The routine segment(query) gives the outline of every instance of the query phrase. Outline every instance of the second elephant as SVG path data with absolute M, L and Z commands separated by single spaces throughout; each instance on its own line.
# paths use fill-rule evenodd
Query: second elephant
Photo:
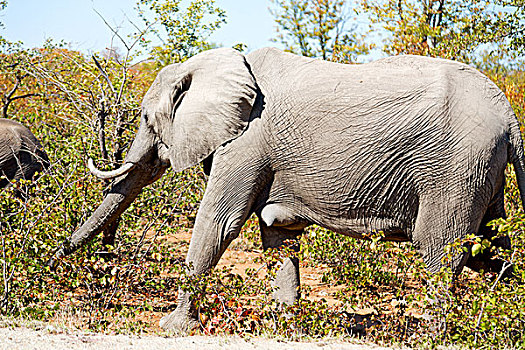
M 33 180 L 36 173 L 40 173 L 49 166 L 49 159 L 42 147 L 40 143 L 27 127 L 16 121 L 4 118 L 0 118 L 0 176 L 4 176 L 0 181 L 0 188 L 6 187 L 11 181 L 24 179 L 27 180 Z

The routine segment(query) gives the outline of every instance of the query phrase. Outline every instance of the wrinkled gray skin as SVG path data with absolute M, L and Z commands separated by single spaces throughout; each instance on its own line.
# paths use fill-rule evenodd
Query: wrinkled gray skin
M 0 179 L 0 189 L 9 185 L 10 181 L 24 179 L 29 180 L 33 180 L 36 172 L 40 173 L 49 166 L 49 160 L 47 155 L 39 142 L 29 129 L 20 123 L 9 119 L 0 118 L 0 175 L 7 177 Z
M 430 271 L 439 270 L 445 245 L 469 233 L 491 237 L 494 233 L 484 225 L 488 220 L 504 216 L 503 201 L 504 170 L 508 162 L 515 165 L 521 194 L 525 193 L 523 148 L 518 123 L 505 96 L 488 78 L 466 65 L 444 60 L 411 56 L 393 57 L 362 65 L 343 65 L 300 57 L 273 49 L 262 49 L 244 56 L 230 49 L 218 49 L 202 53 L 181 64 L 168 66 L 160 73 L 144 98 L 141 124 L 122 169 L 106 175 L 117 176 L 112 189 L 95 212 L 56 253 L 55 258 L 71 253 L 119 217 L 144 187 L 159 178 L 169 165 L 179 171 L 205 160 L 206 169 L 211 162 L 211 172 L 196 220 L 186 261 L 192 266 L 190 274 L 205 274 L 212 269 L 251 213 L 258 214 L 264 248 L 278 247 L 287 239 L 295 239 L 307 225 L 316 224 L 352 237 L 373 231 L 384 231 L 387 240 L 410 240 L 421 253 Z M 275 299 L 292 304 L 299 296 L 298 261 L 289 259 L 283 262 L 277 274 Z M 165 329 L 187 329 L 196 325 L 196 313 L 191 301 L 196 297 L 180 290 L 177 309 L 160 322 Z M 453 262 L 458 272 L 466 264 L 476 269 L 500 269 L 502 262 L 490 260 L 487 254 L 470 258 L 467 254 Z M 508 237 L 495 242 L 500 246 L 510 248 Z M 106 173 L 93 169 L 94 173 L 104 178 Z

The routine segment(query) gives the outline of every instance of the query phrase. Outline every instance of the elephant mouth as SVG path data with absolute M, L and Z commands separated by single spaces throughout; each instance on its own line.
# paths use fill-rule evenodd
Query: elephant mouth
M 119 168 L 111 171 L 103 171 L 96 168 L 92 159 L 90 158 L 88 161 L 88 167 L 91 173 L 95 176 L 99 178 L 104 180 L 113 179 L 126 174 L 130 172 L 133 168 L 137 165 L 132 163 L 127 162 Z

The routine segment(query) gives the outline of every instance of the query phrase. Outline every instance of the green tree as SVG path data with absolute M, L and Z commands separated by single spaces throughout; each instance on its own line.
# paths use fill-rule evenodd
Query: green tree
M 525 54 L 525 0 L 499 0 L 500 5 L 510 8 L 509 7 L 513 10 L 504 13 L 504 20 L 506 24 L 507 30 L 507 36 L 510 40 L 509 48 L 516 51 L 520 55 Z
M 318 57 L 326 60 L 341 61 L 354 61 L 359 54 L 368 53 L 368 48 L 355 32 L 355 26 L 350 26 L 351 9 L 346 0 L 271 0 L 270 12 L 275 19 L 277 35 L 272 41 L 279 42 L 285 46 L 285 50 L 310 57 Z
M 489 44 L 502 50 L 511 50 L 517 53 L 522 52 L 524 47 L 522 37 L 523 31 L 524 9 L 523 0 L 365 0 L 361 0 L 361 10 L 369 14 L 371 22 L 375 30 L 385 30 L 389 34 L 385 40 L 384 51 L 389 54 L 397 54 L 404 53 L 444 57 L 454 59 L 466 61 L 472 61 L 476 51 L 485 44 Z
M 40 96 L 40 94 L 30 90 L 30 88 L 27 82 L 28 75 L 26 71 L 27 67 L 32 55 L 28 50 L 23 49 L 21 42 L 10 42 L 0 35 L 0 117 L 7 118 L 11 117 L 13 107 L 16 103 L 28 98 L 36 96 Z M 8 4 L 6 0 L 0 0 L 0 13 L 5 10 Z M 0 30 L 6 26 L 1 22 L 1 16 L 0 15 Z
M 30 52 L 22 49 L 16 44 L 5 41 L 0 44 L 3 49 L 0 53 L 0 74 L 2 77 L 0 80 L 0 117 L 5 118 L 10 118 L 17 110 L 13 107 L 17 101 L 21 101 L 28 98 L 38 96 L 42 96 L 42 94 L 33 90 L 38 87 L 32 86 L 28 79 L 29 75 L 27 69 L 32 56 Z
M 144 22 L 150 29 L 150 36 L 156 37 L 155 42 L 151 38 L 142 40 L 142 46 L 147 49 L 160 66 L 183 61 L 200 52 L 214 47 L 208 40 L 209 36 L 226 22 L 226 15 L 224 11 L 215 5 L 215 0 L 192 0 L 186 8 L 181 7 L 181 0 L 138 0 L 136 9 Z

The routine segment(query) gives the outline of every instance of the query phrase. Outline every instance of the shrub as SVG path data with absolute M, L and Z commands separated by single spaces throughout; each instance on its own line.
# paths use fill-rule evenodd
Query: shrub
M 71 323 L 79 327 L 112 332 L 157 332 L 159 318 L 175 307 L 178 288 L 193 288 L 196 282 L 185 275 L 184 260 L 188 244 L 187 240 L 205 187 L 205 176 L 199 166 L 177 174 L 169 172 L 159 181 L 145 189 L 122 217 L 115 246 L 102 247 L 100 238 L 61 262 L 56 271 L 50 272 L 44 264 L 61 242 L 86 220 L 101 200 L 105 184 L 88 175 L 84 164 L 88 157 L 103 158 L 109 167 L 118 162 L 135 129 L 140 111 L 138 104 L 154 74 L 150 65 L 129 67 L 125 80 L 117 73 L 121 66 L 114 62 L 96 58 L 116 90 L 122 86 L 126 94 L 125 108 L 112 97 L 107 99 L 105 121 L 100 123 L 99 95 L 110 94 L 107 79 L 92 60 L 69 50 L 43 49 L 24 58 L 32 74 L 25 81 L 39 94 L 13 103 L 17 119 L 29 126 L 42 143 L 52 162 L 51 167 L 33 184 L 21 182 L 0 193 L 0 259 L 2 271 L 0 278 L 0 313 L 4 315 Z M 495 274 L 464 271 L 455 282 L 449 269 L 429 277 L 419 256 L 409 243 L 381 242 L 381 232 L 371 233 L 368 240 L 354 240 L 317 227 L 311 227 L 301 239 L 301 250 L 296 254 L 289 249 L 261 252 L 256 219 L 250 219 L 233 248 L 247 250 L 259 255 L 255 268 L 251 267 L 242 274 L 234 273 L 230 266 L 217 269 L 207 277 L 207 293 L 199 303 L 201 327 L 198 331 L 206 334 L 273 335 L 293 338 L 355 335 L 386 344 L 400 343 L 412 346 L 435 346 L 452 343 L 472 347 L 524 347 L 525 249 L 524 219 L 513 171 L 509 167 L 506 178 L 506 209 L 509 217 L 492 223 L 502 234 L 510 234 L 514 246 L 512 252 L 499 252 L 500 257 L 513 264 L 515 278 L 503 281 Z M 316 270 L 322 285 L 328 289 L 325 296 L 307 285 L 302 286 L 303 300 L 285 308 L 272 301 L 271 272 L 265 267 L 291 254 L 299 255 L 302 269 Z M 523 75 L 516 73 L 495 78 L 507 94 L 521 120 L 523 109 Z M 108 143 L 106 159 L 100 147 L 100 126 L 104 124 L 106 135 L 121 135 L 118 143 Z M 465 239 L 479 249 L 491 249 L 489 243 L 471 235 Z M 463 252 L 465 240 L 456 242 L 447 249 L 450 254 Z M 12 195 L 15 188 L 30 193 L 25 201 Z

